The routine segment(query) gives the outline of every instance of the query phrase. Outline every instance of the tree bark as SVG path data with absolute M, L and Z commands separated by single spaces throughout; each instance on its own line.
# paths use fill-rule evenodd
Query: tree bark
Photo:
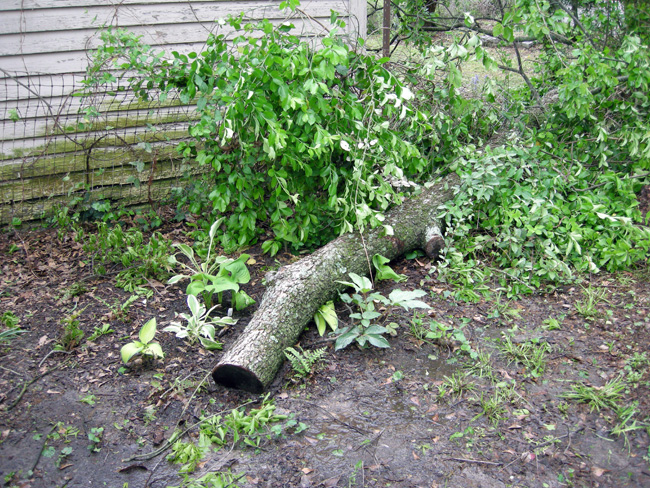
M 260 393 L 270 385 L 284 360 L 284 349 L 295 344 L 300 334 L 323 304 L 335 298 L 346 286 L 338 284 L 336 280 L 349 280 L 348 274 L 352 272 L 361 275 L 369 275 L 371 258 L 376 254 L 380 254 L 392 260 L 411 250 L 422 248 L 430 257 L 436 257 L 445 243 L 436 216 L 440 205 L 454 196 L 454 188 L 458 183 L 457 175 L 450 175 L 441 181 L 388 213 L 385 223 L 393 227 L 393 236 L 382 235 L 383 228 L 377 228 L 364 233 L 343 235 L 307 257 L 266 275 L 267 289 L 258 309 L 248 325 L 235 342 L 224 354 L 212 372 L 215 383 L 228 387 L 240 389 L 254 393 Z

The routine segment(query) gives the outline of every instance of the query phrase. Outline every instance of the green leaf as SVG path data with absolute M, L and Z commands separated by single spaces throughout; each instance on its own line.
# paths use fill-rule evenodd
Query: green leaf
M 318 332 L 321 337 L 325 334 L 327 325 L 320 311 L 319 311 L 315 314 L 314 319 L 314 321 L 317 327 Z
M 164 354 L 160 345 L 161 344 L 155 343 L 151 343 L 147 345 L 146 353 L 155 357 L 162 358 L 164 358 Z
M 376 347 L 383 348 L 390 348 L 390 344 L 388 343 L 387 339 L 379 335 L 369 334 L 365 334 L 365 336 L 370 344 L 371 344 Z
M 353 329 L 348 330 L 342 334 L 338 337 L 335 343 L 335 352 L 346 347 L 356 339 L 359 335 L 359 334 L 356 328 L 351 328 Z
M 134 355 L 140 353 L 143 348 L 138 343 L 132 342 L 127 344 L 122 347 L 120 352 L 122 360 L 126 365 L 129 361 Z
M 189 308 L 192 313 L 193 316 L 199 316 L 201 308 L 202 308 L 196 296 L 192 294 L 190 294 L 187 298 L 187 303 Z
M 373 266 L 374 266 L 377 272 L 376 275 L 376 280 L 393 280 L 397 282 L 402 282 L 407 281 L 408 278 L 402 274 L 397 274 L 391 267 L 386 264 L 390 262 L 389 259 L 379 254 L 375 254 L 372 259 Z
M 205 290 L 211 293 L 220 293 L 224 291 L 231 290 L 235 292 L 239 291 L 239 285 L 235 282 L 229 277 L 222 276 L 220 277 L 212 278 L 212 282 L 206 286 L 205 285 Z
M 172 276 L 167 282 L 167 284 L 174 284 L 185 278 L 187 278 L 187 276 L 183 275 L 174 275 L 176 276 Z
M 148 344 L 154 337 L 156 333 L 156 318 L 154 317 L 142 326 L 139 332 L 139 336 L 140 340 L 143 344 Z
M 255 300 L 251 297 L 244 291 L 240 290 L 234 294 L 235 305 L 235 309 L 239 311 L 255 303 Z
M 401 307 L 407 310 L 411 308 L 419 308 L 428 309 L 432 307 L 422 301 L 416 299 L 428 294 L 422 290 L 405 291 L 398 289 L 392 291 L 388 298 L 393 304 Z
M 249 259 L 250 255 L 246 254 L 242 254 L 238 259 L 224 266 L 224 268 L 230 272 L 233 280 L 238 283 L 244 284 L 249 282 L 251 278 L 250 274 L 246 266 L 245 261 Z
M 206 288 L 206 284 L 202 281 L 195 280 L 197 281 L 191 281 L 188 285 L 186 291 L 187 295 L 198 295 L 202 293 Z
M 223 346 L 223 344 L 205 337 L 200 337 L 199 339 L 202 345 L 208 350 L 221 350 Z

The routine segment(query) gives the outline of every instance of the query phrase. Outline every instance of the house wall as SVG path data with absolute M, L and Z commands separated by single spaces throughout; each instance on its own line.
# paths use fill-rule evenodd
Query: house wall
M 167 0 L 1 0 L 0 5 L 0 224 L 17 217 L 24 220 L 40 217 L 55 205 L 68 203 L 73 195 L 93 191 L 91 198 L 108 198 L 134 204 L 157 201 L 164 197 L 182 172 L 174 151 L 175 144 L 185 136 L 193 111 L 176 100 L 150 105 L 135 101 L 128 92 L 104 94 L 93 100 L 78 96 L 88 60 L 88 52 L 99 45 L 98 29 L 104 26 L 120 26 L 143 36 L 143 42 L 169 51 L 188 52 L 201 50 L 209 33 L 218 28 L 214 20 L 244 11 L 250 20 L 267 18 L 277 23 L 290 20 L 301 35 L 318 37 L 326 33 L 331 10 L 337 10 L 347 23 L 348 33 L 355 38 L 358 33 L 365 34 L 365 0 L 303 0 L 299 9 L 307 15 L 296 13 L 289 20 L 286 13 L 279 10 L 279 1 Z M 89 126 L 85 111 L 93 104 L 102 106 L 102 117 Z

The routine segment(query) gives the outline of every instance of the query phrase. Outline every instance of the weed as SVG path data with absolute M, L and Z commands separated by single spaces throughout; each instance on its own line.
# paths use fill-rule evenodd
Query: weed
M 447 348 L 450 350 L 459 350 L 468 355 L 473 359 L 476 359 L 477 353 L 472 347 L 463 330 L 467 322 L 458 327 L 456 327 L 434 320 L 429 321 L 428 328 L 424 326 L 422 317 L 416 314 L 410 323 L 410 329 L 411 333 L 417 340 L 441 347 Z
M 298 346 L 299 350 L 297 350 L 291 347 L 286 348 L 284 352 L 285 356 L 290 362 L 296 377 L 304 378 L 310 375 L 317 364 L 323 361 L 326 354 L 326 348 L 324 347 L 312 350 L 305 350 Z
M 502 318 L 508 321 L 511 321 L 515 319 L 520 319 L 520 313 L 521 313 L 518 309 L 511 307 L 511 300 L 506 301 L 502 301 L 502 295 L 500 292 L 496 297 L 494 304 L 487 318 L 494 319 Z
M 20 320 L 12 311 L 5 311 L 0 318 L 0 322 L 6 327 L 11 329 L 15 327 L 19 324 Z
M 505 402 L 500 389 L 496 388 L 493 394 L 489 396 L 481 392 L 480 398 L 476 398 L 482 411 L 471 420 L 475 420 L 484 415 L 496 428 L 500 421 L 505 419 L 504 415 L 508 412 L 504 404 Z
M 484 350 L 476 350 L 476 356 L 469 361 L 465 362 L 463 366 L 466 371 L 471 374 L 478 377 L 486 377 L 492 379 L 494 378 L 494 374 L 492 364 L 492 354 Z
M 79 328 L 80 322 L 78 318 L 85 309 L 81 309 L 73 313 L 62 318 L 60 322 L 63 326 L 60 338 L 54 348 L 55 351 L 70 351 L 79 346 L 84 335 L 84 331 Z
M 164 354 L 160 345 L 156 342 L 152 342 L 156 333 L 156 318 L 154 317 L 142 326 L 138 334 L 139 340 L 128 343 L 121 348 L 121 357 L 125 365 L 135 354 L 141 354 L 142 356 L 156 358 L 163 358 Z
M 103 324 L 100 326 L 95 326 L 92 334 L 88 337 L 87 341 L 92 342 L 96 341 L 99 337 L 113 333 L 114 333 L 114 330 L 110 328 L 110 324 Z
M 88 405 L 95 405 L 97 397 L 95 395 L 91 394 L 87 394 L 87 395 L 80 399 L 80 402 L 84 403 Z
M 558 319 L 552 318 L 554 317 L 548 317 L 550 318 L 544 320 L 542 328 L 549 331 L 554 330 L 558 330 L 561 328 L 561 324 L 565 317 L 565 315 L 561 315 Z
M 80 296 L 88 292 L 87 287 L 82 283 L 74 283 L 69 286 L 63 289 L 63 293 L 60 296 L 60 300 L 64 301 L 68 301 L 75 297 Z
M 87 434 L 90 442 L 88 449 L 92 452 L 98 452 L 102 449 L 98 446 L 102 441 L 104 429 L 103 427 L 98 427 L 96 428 L 91 428 L 90 432 Z
M 562 397 L 590 405 L 592 411 L 594 410 L 599 411 L 604 408 L 617 409 L 617 403 L 622 397 L 621 393 L 625 388 L 625 383 L 621 376 L 609 381 L 602 387 L 588 386 L 582 383 L 579 383 L 571 385 L 572 391 L 563 393 Z
M 16 328 L 12 329 L 10 329 L 2 331 L 0 331 L 0 344 L 8 343 L 10 342 L 18 336 L 26 331 L 22 329 Z
M 218 305 L 207 310 L 205 306 L 200 304 L 196 296 L 191 294 L 187 296 L 187 303 L 190 310 L 191 314 L 180 313 L 179 315 L 186 323 L 179 321 L 172 321 L 171 324 L 162 330 L 172 332 L 179 338 L 186 338 L 190 344 L 194 344 L 198 339 L 205 348 L 209 350 L 222 349 L 222 343 L 215 340 L 216 331 L 215 326 L 224 327 L 237 323 L 235 320 L 229 317 L 210 318 L 209 315 Z
M 129 322 L 129 311 L 133 303 L 138 300 L 139 296 L 135 294 L 130 296 L 127 300 L 121 303 L 118 298 L 115 298 L 112 304 L 109 303 L 100 297 L 94 297 L 99 301 L 107 307 L 110 311 L 108 315 L 108 320 L 118 320 L 122 322 Z
M 240 488 L 236 483 L 244 478 L 245 474 L 234 475 L 229 471 L 225 472 L 210 472 L 196 479 L 190 479 L 187 475 L 180 486 L 171 486 L 168 488 Z
M 584 296 L 584 299 L 575 303 L 576 311 L 586 319 L 594 319 L 602 315 L 597 308 L 602 302 L 608 302 L 605 297 L 607 293 L 607 289 L 597 289 L 590 284 L 588 288 L 582 287 Z
M 442 384 L 438 385 L 438 397 L 443 398 L 449 391 L 452 397 L 455 396 L 459 398 L 465 393 L 475 389 L 475 384 L 471 381 L 469 373 L 456 372 L 450 377 L 445 375 Z
M 400 307 L 406 310 L 413 308 L 430 308 L 427 304 L 417 299 L 427 294 L 423 290 L 405 291 L 397 289 L 392 291 L 388 297 L 372 291 L 373 287 L 371 282 L 368 278 L 360 276 L 354 273 L 350 273 L 351 282 L 339 281 L 339 283 L 352 287 L 355 292 L 351 295 L 341 292 L 340 297 L 344 303 L 356 305 L 358 312 L 350 313 L 350 319 L 357 322 L 356 325 L 344 328 L 335 343 L 335 350 L 339 350 L 356 341 L 360 347 L 365 347 L 367 343 L 377 347 L 384 348 L 391 347 L 383 334 L 390 332 L 387 328 L 376 323 L 378 319 L 387 317 L 393 307 Z M 375 309 L 375 302 L 383 304 L 386 308 L 385 312 L 381 313 Z
M 513 343 L 509 336 L 505 335 L 501 342 L 501 351 L 513 361 L 515 361 L 523 365 L 533 377 L 539 377 L 544 372 L 546 364 L 546 355 L 552 350 L 549 344 L 538 339 L 521 343 Z

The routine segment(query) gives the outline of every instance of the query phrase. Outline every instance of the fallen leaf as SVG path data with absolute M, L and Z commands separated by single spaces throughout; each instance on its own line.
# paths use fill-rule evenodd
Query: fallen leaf
M 305 474 L 309 474 L 313 472 L 314 470 L 310 468 L 302 468 L 301 471 Z
M 414 460 L 418 460 L 420 459 L 418 455 L 417 455 L 415 451 L 412 451 L 412 453 Z
M 410 398 L 410 401 L 415 404 L 415 405 L 420 406 L 420 402 L 417 396 L 414 396 Z
M 257 263 L 257 261 L 252 257 L 245 263 L 248 265 L 252 265 Z
M 51 390 L 47 390 L 47 393 L 50 394 L 61 394 L 61 392 L 59 391 Z
M 608 471 L 608 470 L 595 466 L 594 465 L 591 469 L 591 472 L 594 476 L 599 477 L 603 475 L 604 473 Z

